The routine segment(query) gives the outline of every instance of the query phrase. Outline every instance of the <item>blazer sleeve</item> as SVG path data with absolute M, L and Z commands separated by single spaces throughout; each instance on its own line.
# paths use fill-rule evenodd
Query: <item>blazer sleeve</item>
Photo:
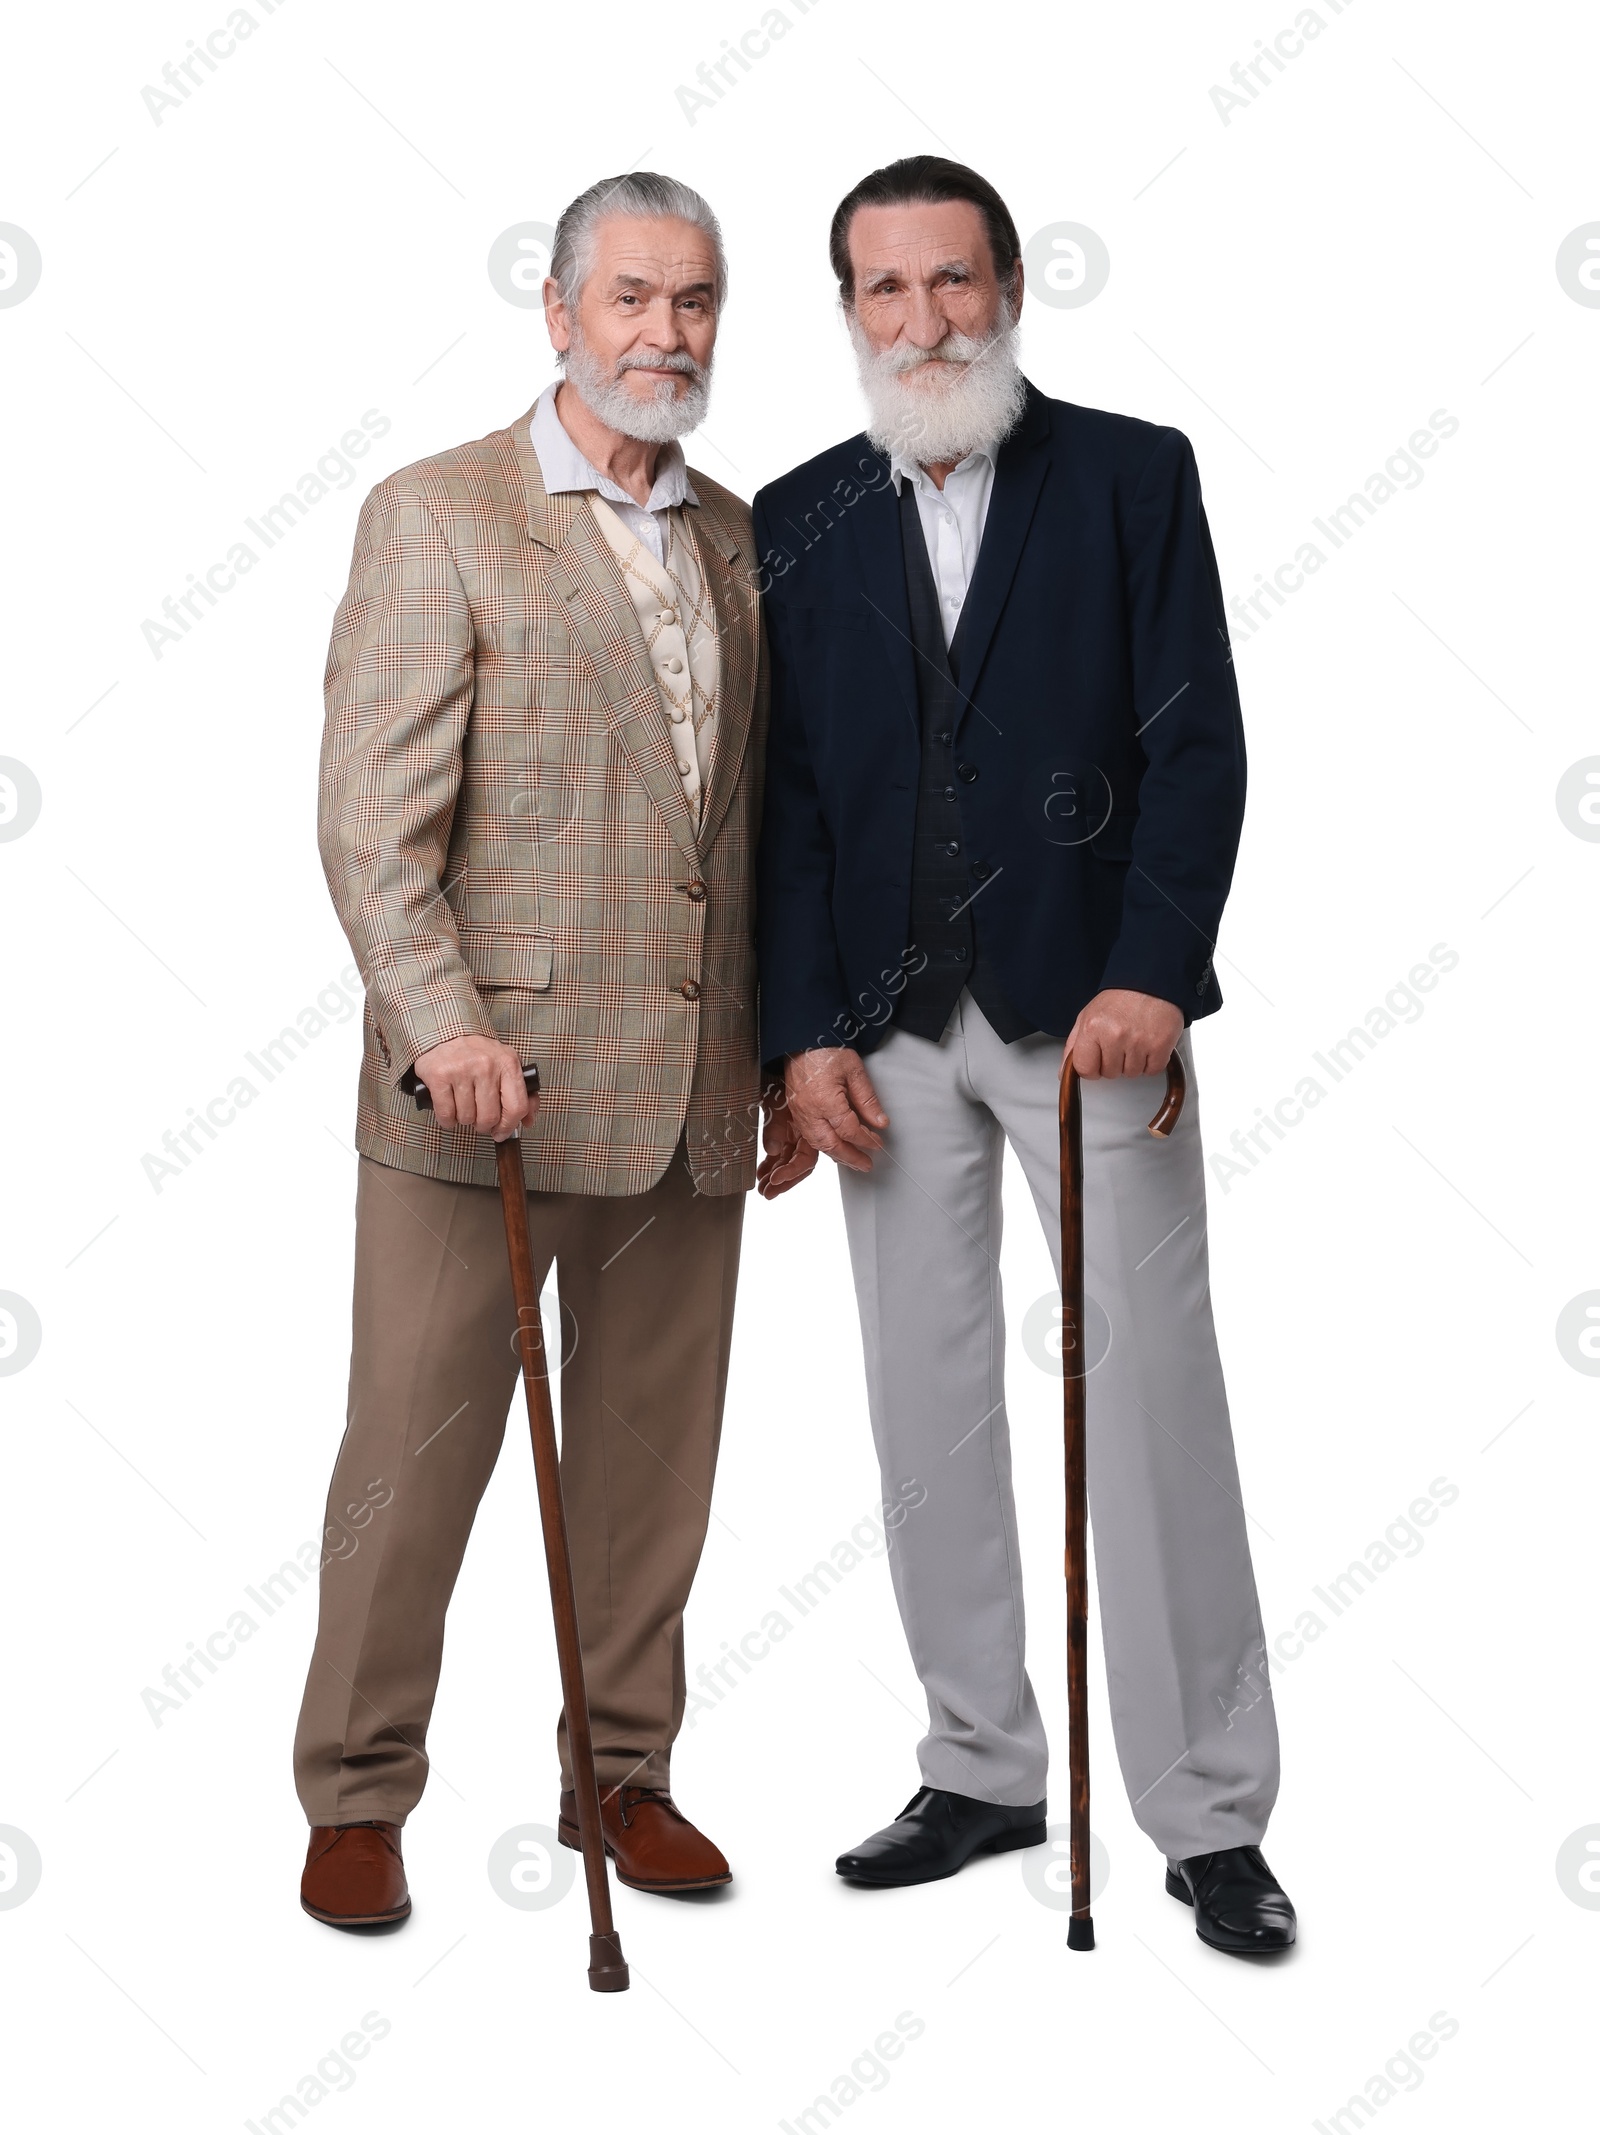
M 769 598 L 766 611 L 771 684 L 757 896 L 761 1015 L 760 1053 L 767 1066 L 810 1047 L 849 1044 L 852 1027 L 837 951 L 832 912 L 836 849 L 823 813 L 794 679 L 782 602 Z M 760 494 L 752 507 L 758 556 L 771 553 Z
M 454 917 L 442 887 L 473 696 L 475 631 L 469 605 L 447 539 L 424 500 L 391 479 L 370 493 L 360 514 L 348 587 L 335 617 L 325 677 L 326 710 L 319 790 L 319 847 L 333 902 L 364 979 L 392 1082 L 427 1049 L 462 1035 L 497 1035 L 463 957 Z
M 1186 1021 L 1221 1004 L 1212 958 L 1242 829 L 1246 782 L 1244 733 L 1218 572 L 1203 506 L 1194 451 L 1181 432 L 1164 430 L 1152 452 L 1127 511 L 1124 532 L 1135 720 L 1144 759 L 1120 927 L 1101 984 L 1162 997 L 1183 1009 Z

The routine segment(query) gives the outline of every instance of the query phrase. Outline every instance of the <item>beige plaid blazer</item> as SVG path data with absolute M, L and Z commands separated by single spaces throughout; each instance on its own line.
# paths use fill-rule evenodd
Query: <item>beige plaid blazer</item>
M 767 684 L 749 510 L 697 471 L 698 508 L 684 507 L 718 619 L 721 677 L 716 754 L 699 824 L 684 796 L 658 688 L 621 571 L 580 495 L 546 495 L 528 433 L 531 410 L 510 427 L 399 471 L 371 492 L 360 516 L 348 589 L 335 618 L 327 670 L 318 839 L 333 900 L 365 981 L 367 1000 L 355 1143 L 379 1163 L 444 1179 L 494 1185 L 493 1145 L 470 1129 L 443 1129 L 395 1086 L 424 1050 L 462 1034 L 498 1035 L 541 1071 L 542 1109 L 523 1137 L 525 1174 L 532 1189 L 612 1195 L 643 1193 L 662 1175 L 682 1135 L 699 1190 L 715 1196 L 753 1185 L 759 1121 L 752 871 L 764 751 Z

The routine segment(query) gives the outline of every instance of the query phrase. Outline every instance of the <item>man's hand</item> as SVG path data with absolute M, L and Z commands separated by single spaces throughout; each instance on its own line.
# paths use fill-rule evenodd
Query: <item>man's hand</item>
M 1082 1009 L 1065 1043 L 1062 1068 L 1070 1056 L 1081 1078 L 1092 1079 L 1152 1075 L 1164 1070 L 1184 1027 L 1183 1014 L 1173 1003 L 1135 991 L 1113 989 L 1100 992 Z
M 521 1058 L 510 1046 L 491 1038 L 476 1035 L 453 1039 L 420 1054 L 414 1070 L 431 1094 L 436 1119 L 444 1127 L 460 1125 L 492 1135 L 496 1141 L 505 1140 L 537 1113 L 539 1098 L 527 1095 Z
M 774 1199 L 808 1177 L 815 1167 L 818 1152 L 800 1133 L 782 1081 L 763 1090 L 763 1156 L 757 1171 L 757 1191 L 765 1198 Z
M 790 1112 L 803 1140 L 845 1168 L 864 1173 L 872 1168 L 872 1154 L 883 1147 L 879 1131 L 890 1125 L 859 1054 L 849 1047 L 829 1047 L 793 1054 L 786 1063 L 785 1080 Z

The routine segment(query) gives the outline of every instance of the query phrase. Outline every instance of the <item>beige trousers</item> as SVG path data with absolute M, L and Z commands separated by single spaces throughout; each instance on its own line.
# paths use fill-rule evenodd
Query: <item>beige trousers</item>
M 441 1663 L 445 1617 L 478 1503 L 495 1464 L 520 1369 L 499 1191 L 437 1180 L 361 1159 L 358 1178 L 352 1360 L 347 1424 L 330 1487 L 318 1631 L 295 1742 L 296 1789 L 310 1824 L 405 1820 L 426 1782 L 425 1740 Z M 561 1470 L 600 1783 L 664 1786 L 685 1703 L 682 1615 L 705 1538 L 726 1384 L 744 1197 L 697 1195 L 680 1147 L 660 1182 L 638 1196 L 529 1193 L 529 1218 L 538 1279 L 556 1263 L 562 1317 Z M 572 1785 L 563 1728 L 557 1729 L 563 1786 Z M 520 1645 L 504 1656 L 515 1674 Z

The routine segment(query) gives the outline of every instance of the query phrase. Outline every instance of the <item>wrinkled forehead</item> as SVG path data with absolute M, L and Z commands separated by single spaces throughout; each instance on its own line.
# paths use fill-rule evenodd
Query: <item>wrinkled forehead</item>
M 639 217 L 618 215 L 604 217 L 595 227 L 588 283 L 603 288 L 633 287 L 675 296 L 694 291 L 716 296 L 717 256 L 710 237 L 696 225 L 675 217 Z
M 988 278 L 995 272 L 984 218 L 975 204 L 965 201 L 862 206 L 850 220 L 848 247 L 857 289 L 870 289 L 874 283 L 893 278 L 918 282 L 932 281 L 939 273 L 953 269 Z

